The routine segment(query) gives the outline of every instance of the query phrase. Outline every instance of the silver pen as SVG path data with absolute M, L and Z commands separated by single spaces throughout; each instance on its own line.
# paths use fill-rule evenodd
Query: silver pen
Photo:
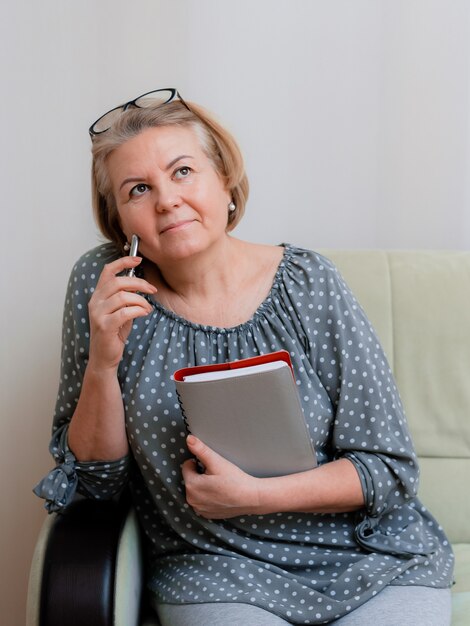
M 132 236 L 129 253 L 129 256 L 137 256 L 138 247 L 139 241 L 139 237 L 138 239 L 137 235 L 133 234 Z M 135 268 L 129 268 L 126 272 L 126 276 L 131 277 L 135 276 Z

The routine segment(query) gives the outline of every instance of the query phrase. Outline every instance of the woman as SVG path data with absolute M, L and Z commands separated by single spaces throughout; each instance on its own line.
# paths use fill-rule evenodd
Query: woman
M 240 241 L 229 234 L 242 216 L 249 189 L 240 153 L 232 137 L 201 107 L 183 102 L 176 90 L 158 90 L 111 111 L 92 125 L 94 206 L 100 230 L 111 241 L 83 255 L 72 272 L 65 307 L 61 379 L 51 449 L 58 466 L 35 488 L 53 511 L 69 504 L 76 489 L 94 498 L 110 498 L 128 481 L 146 537 L 152 602 L 163 626 L 191 624 L 407 624 L 449 624 L 453 555 L 441 528 L 416 498 L 418 468 L 401 405 L 386 359 L 365 315 L 330 260 L 291 245 L 265 246 Z M 288 476 L 260 479 L 249 476 L 192 436 L 187 438 L 171 375 L 179 367 L 238 359 L 280 349 L 290 351 L 304 409 L 319 461 L 317 469 Z M 133 233 L 140 238 L 139 258 L 125 255 Z M 198 473 L 195 458 L 201 460 L 206 472 Z

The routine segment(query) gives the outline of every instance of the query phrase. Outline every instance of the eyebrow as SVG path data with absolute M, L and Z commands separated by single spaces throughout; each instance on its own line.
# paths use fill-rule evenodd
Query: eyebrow
M 190 155 L 180 155 L 174 159 L 169 163 L 168 164 L 165 169 L 167 170 L 169 169 L 176 164 L 179 160 L 188 158 L 192 159 L 195 158 Z
M 180 155 L 168 163 L 165 168 L 165 171 L 167 171 L 172 167 L 179 161 L 183 159 L 189 158 L 191 159 L 195 158 L 190 155 Z M 123 180 L 119 188 L 120 191 L 126 184 L 137 182 L 142 181 L 142 177 L 131 177 L 124 180 Z

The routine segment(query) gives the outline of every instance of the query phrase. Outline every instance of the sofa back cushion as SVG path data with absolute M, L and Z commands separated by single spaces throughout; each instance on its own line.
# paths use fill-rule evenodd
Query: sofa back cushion
M 453 542 L 470 542 L 470 252 L 400 251 L 341 251 L 325 250 L 321 251 L 336 264 L 368 315 L 380 338 L 393 370 L 406 412 L 421 466 L 420 495 L 423 502 L 437 518 Z

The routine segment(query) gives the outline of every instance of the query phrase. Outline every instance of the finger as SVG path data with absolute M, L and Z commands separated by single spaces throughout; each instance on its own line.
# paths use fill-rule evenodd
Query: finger
M 146 299 L 139 295 L 126 292 L 119 292 L 112 297 L 106 300 L 99 302 L 89 302 L 89 313 L 91 326 L 93 330 L 105 332 L 114 331 L 137 317 L 142 317 L 148 315 L 153 311 L 153 307 Z
M 127 269 L 135 268 L 143 261 L 142 257 L 136 256 L 123 256 L 109 263 L 105 264 L 101 272 L 100 279 L 103 278 L 104 281 L 119 274 Z
M 128 291 L 148 293 L 153 294 L 158 292 L 157 288 L 146 280 L 145 279 L 136 277 L 118 276 L 116 280 L 121 289 Z
M 144 317 L 149 314 L 152 309 L 148 310 L 146 307 L 136 306 L 129 306 L 122 308 L 110 315 L 111 320 L 113 323 L 115 319 L 119 327 L 124 326 L 128 322 L 140 317 Z
M 148 309 L 140 306 L 126 306 L 112 313 L 102 316 L 93 323 L 92 330 L 95 331 L 99 331 L 107 333 L 110 332 L 117 332 L 128 323 L 137 318 L 144 317 L 149 314 Z
M 142 296 L 138 294 L 121 290 L 106 299 L 101 301 L 94 306 L 92 304 L 92 314 L 97 315 L 106 315 L 111 314 L 125 307 L 135 306 L 139 306 L 145 309 L 149 314 L 153 309 L 152 305 Z
M 122 277 L 114 276 L 101 283 L 98 283 L 92 299 L 99 300 L 104 300 L 116 293 L 120 291 L 134 292 L 139 292 L 153 295 L 157 292 L 157 288 L 144 279 L 133 277 Z
M 124 256 L 104 265 L 97 284 L 97 289 L 127 270 L 136 268 L 142 262 L 143 258 L 138 256 Z M 118 277 L 126 280 L 126 286 L 123 288 L 127 288 L 130 290 L 156 290 L 156 288 L 145 280 L 133 276 L 128 278 L 126 275 Z
M 197 462 L 193 459 L 188 459 L 182 464 L 181 468 L 184 481 L 186 485 L 190 482 L 191 478 L 199 475 L 197 469 Z
M 189 435 L 187 438 L 187 444 L 190 451 L 193 455 L 197 457 L 204 467 L 206 473 L 212 473 L 220 463 L 224 461 L 224 459 L 199 439 L 193 435 Z
M 126 257 L 121 257 L 111 262 L 104 265 L 101 271 L 96 287 L 96 289 L 100 289 L 104 285 L 115 278 L 119 274 L 128 269 L 135 268 L 142 262 L 142 257 L 136 257 L 124 256 Z

